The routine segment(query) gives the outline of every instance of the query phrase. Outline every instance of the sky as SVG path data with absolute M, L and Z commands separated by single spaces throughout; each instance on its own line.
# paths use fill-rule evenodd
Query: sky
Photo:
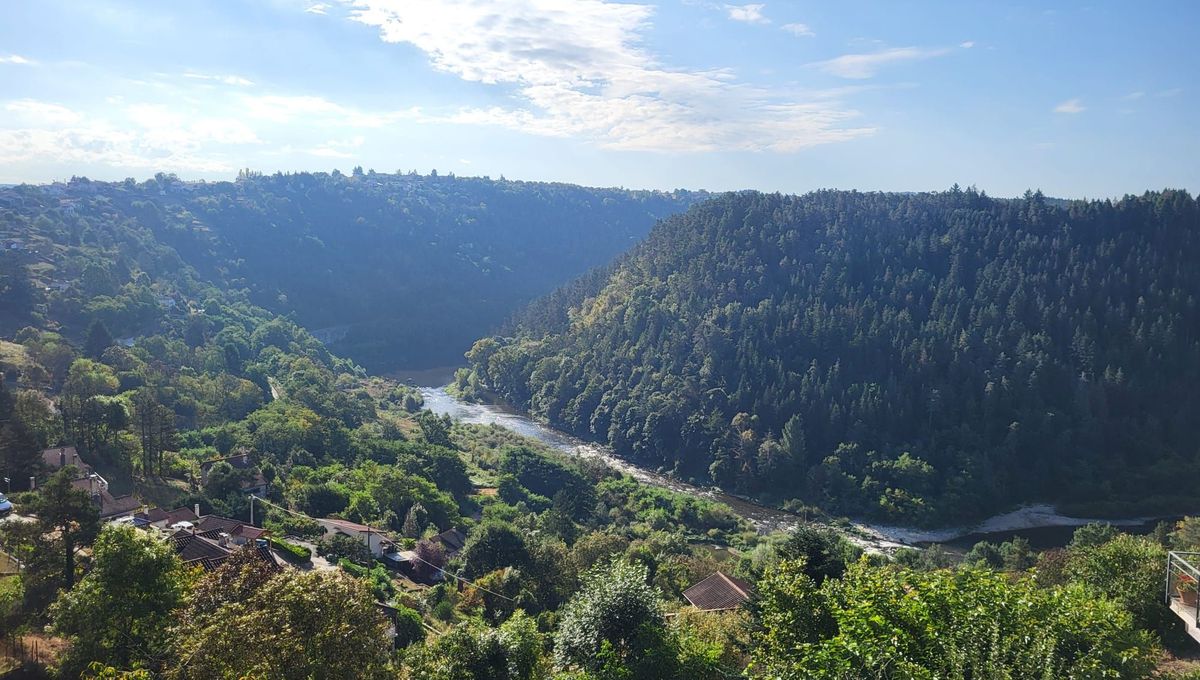
M 798 193 L 820 188 L 914 191 L 973 185 L 996 196 L 1015 196 L 1032 187 L 1055 197 L 1104 198 L 1168 187 L 1200 192 L 1200 39 L 1200 2 L 1044 2 L 769 1 L 746 4 L 688 0 L 641 2 L 594 0 L 216 0 L 209 2 L 6 0 L 0 28 L 0 183 L 45 182 L 77 176 L 113 180 L 171 171 L 185 179 L 232 179 L 239 168 L 276 172 L 366 169 L 449 173 L 637 188 L 752 189 Z

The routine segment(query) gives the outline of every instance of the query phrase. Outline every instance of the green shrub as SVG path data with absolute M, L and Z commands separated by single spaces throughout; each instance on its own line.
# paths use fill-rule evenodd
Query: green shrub
M 271 545 L 290 561 L 299 562 L 306 562 L 311 560 L 311 551 L 309 548 L 291 543 L 278 538 L 270 538 Z

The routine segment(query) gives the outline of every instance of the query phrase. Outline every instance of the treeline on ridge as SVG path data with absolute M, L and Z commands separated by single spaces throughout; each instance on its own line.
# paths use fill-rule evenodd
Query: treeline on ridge
M 703 194 L 586 188 L 572 185 L 430 175 L 377 173 L 356 168 L 353 173 L 241 174 L 236 182 L 185 182 L 161 173 L 148 181 L 97 182 L 75 177 L 68 183 L 0 188 L 0 240 L 4 242 L 3 277 L 28 277 L 27 293 L 35 304 L 70 305 L 103 321 L 117 337 L 141 335 L 169 297 L 182 304 L 188 288 L 174 272 L 190 267 L 201 281 L 223 290 L 244 292 L 248 302 L 292 318 L 327 342 L 333 351 L 375 371 L 459 363 L 464 350 L 528 301 L 619 254 L 645 235 L 657 220 L 684 209 Z M 0 333 L 10 335 L 31 321 L 11 318 L 0 309 Z M 110 252 L 111 260 L 92 258 L 93 248 Z M 131 280 L 134 270 L 148 273 L 147 281 Z
M 1196 292 L 1200 289 L 1200 209 L 1185 191 L 1152 192 L 1115 201 L 1060 202 L 1033 192 L 1018 200 L 1000 200 L 957 187 L 942 193 L 898 194 L 822 191 L 799 197 L 748 192 L 714 198 L 660 224 L 629 254 L 530 305 L 507 335 L 477 341 L 457 385 L 467 394 L 489 391 L 575 433 L 608 443 L 621 454 L 651 466 L 746 493 L 903 522 L 959 521 L 1027 500 L 1055 500 L 1092 512 L 1173 511 L 1196 497 L 1177 482 L 1197 474 L 1200 356 Z

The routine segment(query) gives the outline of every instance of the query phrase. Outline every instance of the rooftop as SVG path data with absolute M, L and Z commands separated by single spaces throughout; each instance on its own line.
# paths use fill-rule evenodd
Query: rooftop
M 690 604 L 703 611 L 717 611 L 737 608 L 749 599 L 753 590 L 747 583 L 729 576 L 719 570 L 708 577 L 684 591 L 683 595 Z

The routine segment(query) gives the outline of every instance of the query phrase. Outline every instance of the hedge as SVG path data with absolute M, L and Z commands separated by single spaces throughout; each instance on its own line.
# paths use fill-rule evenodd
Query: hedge
M 309 548 L 290 543 L 281 539 L 271 538 L 270 543 L 275 549 L 282 553 L 284 557 L 289 558 L 291 561 L 304 562 L 311 560 L 311 551 Z

